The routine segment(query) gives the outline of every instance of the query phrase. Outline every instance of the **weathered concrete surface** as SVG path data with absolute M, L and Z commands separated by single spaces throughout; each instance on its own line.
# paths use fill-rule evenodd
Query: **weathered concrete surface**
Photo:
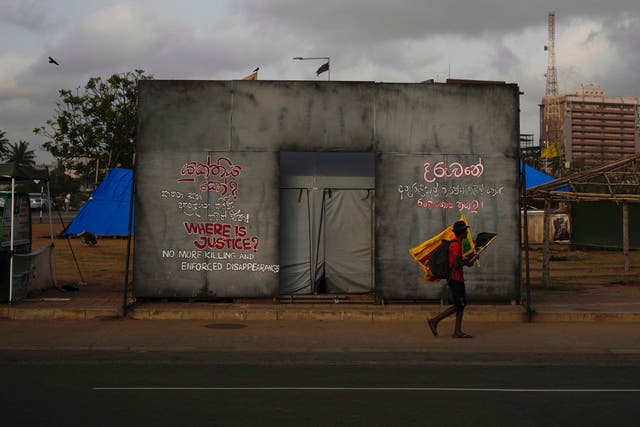
M 185 255 L 203 235 L 185 232 L 184 222 L 202 223 L 211 222 L 246 228 L 226 236 L 234 239 L 250 236 L 259 240 L 253 251 L 235 248 L 221 250 L 238 262 L 241 255 L 254 256 L 248 261 L 260 266 L 278 266 L 281 223 L 279 219 L 279 151 L 375 152 L 375 295 L 388 299 L 411 299 L 434 298 L 437 289 L 421 285 L 421 272 L 406 251 L 456 221 L 461 214 L 466 214 L 474 232 L 497 232 L 500 237 L 484 257 L 482 268 L 469 273 L 468 295 L 475 299 L 504 300 L 519 299 L 518 167 L 517 154 L 519 141 L 518 88 L 515 84 L 380 84 L 368 82 L 309 82 L 263 81 L 257 82 L 143 81 L 140 88 L 140 118 L 137 146 L 135 279 L 137 296 L 196 298 L 277 296 L 278 292 L 278 271 L 234 271 L 233 262 L 206 266 L 210 271 L 193 270 L 182 263 L 194 261 Z

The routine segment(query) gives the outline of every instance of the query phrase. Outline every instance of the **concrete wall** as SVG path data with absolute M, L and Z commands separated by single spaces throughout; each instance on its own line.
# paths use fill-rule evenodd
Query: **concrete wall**
M 473 236 L 482 231 L 498 233 L 498 240 L 481 258 L 481 268 L 465 270 L 468 294 L 477 299 L 500 299 L 519 298 L 519 277 L 517 151 L 519 133 L 518 122 L 518 91 L 515 85 L 384 85 L 379 85 L 376 106 L 376 133 L 378 157 L 376 168 L 376 290 L 384 298 L 408 299 L 439 298 L 441 286 L 422 284 L 418 268 L 407 261 L 407 250 L 439 232 L 464 214 L 469 222 Z M 459 167 L 465 168 L 461 177 L 452 172 Z
M 376 153 L 375 246 L 375 294 L 386 299 L 439 299 L 440 287 L 422 284 L 421 271 L 409 255 L 407 250 L 442 230 L 465 213 L 474 235 L 481 231 L 498 232 L 499 238 L 481 259 L 481 268 L 466 270 L 469 298 L 497 300 L 519 298 L 519 265 L 518 146 L 519 136 L 518 89 L 516 85 L 430 84 L 381 84 L 362 82 L 218 81 L 143 81 L 140 87 L 140 100 L 136 181 L 136 235 L 134 278 L 137 297 L 192 297 L 196 298 L 276 296 L 278 292 L 279 238 L 279 151 L 339 151 Z

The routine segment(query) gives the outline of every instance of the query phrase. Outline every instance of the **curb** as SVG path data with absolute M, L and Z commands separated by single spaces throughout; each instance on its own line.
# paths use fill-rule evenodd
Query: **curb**
M 288 305 L 283 307 L 258 307 L 254 306 L 226 307 L 204 309 L 198 308 L 188 309 L 133 307 L 128 313 L 127 318 L 135 320 L 196 321 L 289 321 L 293 320 L 328 321 L 381 321 L 385 322 L 404 321 L 424 321 L 442 311 L 440 306 L 423 307 L 419 308 L 402 306 L 368 307 L 359 305 L 321 308 L 308 306 L 298 307 Z M 122 318 L 122 310 L 118 308 L 83 309 L 65 308 L 26 308 L 9 306 L 0 308 L 0 319 L 9 320 L 104 320 Z M 602 323 L 640 323 L 640 312 L 618 312 L 548 311 L 538 309 L 533 313 L 532 322 L 549 323 L 569 322 Z M 471 308 L 465 312 L 465 322 L 505 322 L 518 323 L 527 322 L 527 316 L 524 307 L 499 306 L 499 309 Z
M 139 307 L 131 309 L 128 314 L 129 318 L 139 320 L 194 320 L 217 321 L 286 321 L 297 320 L 330 321 L 418 321 L 425 322 L 429 317 L 433 317 L 443 309 L 439 306 L 424 307 L 380 306 L 369 307 L 360 305 L 347 306 L 349 305 L 320 307 L 316 306 L 295 306 L 288 305 L 276 307 L 245 306 L 233 307 L 222 307 L 206 309 L 182 309 L 153 307 L 149 308 Z M 523 309 L 510 307 L 503 310 L 468 310 L 465 314 L 465 319 L 469 321 L 484 322 L 521 322 L 527 320 Z
M 533 314 L 532 321 L 541 323 L 576 322 L 574 323 L 580 322 L 593 323 L 597 322 L 602 323 L 640 323 L 640 313 L 636 312 L 550 312 L 540 312 L 538 311 Z
M 6 307 L 0 307 L 0 319 L 9 320 L 92 320 L 122 318 L 122 311 L 119 309 L 76 309 L 42 308 L 28 308 Z

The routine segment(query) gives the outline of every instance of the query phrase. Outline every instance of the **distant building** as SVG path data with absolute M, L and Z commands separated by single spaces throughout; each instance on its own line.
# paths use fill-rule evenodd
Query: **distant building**
M 563 161 L 573 166 L 584 167 L 591 167 L 626 156 L 640 153 L 639 120 L 639 108 L 638 97 L 605 97 L 605 91 L 603 87 L 588 85 L 578 87 L 575 94 L 567 94 L 559 96 L 560 110 L 560 138 L 562 142 L 561 152 L 564 156 Z M 541 136 L 545 127 L 544 103 L 540 107 Z

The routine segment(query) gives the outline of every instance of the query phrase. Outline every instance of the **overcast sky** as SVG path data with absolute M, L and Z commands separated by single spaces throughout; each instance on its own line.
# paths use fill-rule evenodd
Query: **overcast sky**
M 579 84 L 604 85 L 607 96 L 640 96 L 640 2 L 636 0 L 372 0 L 202 0 L 139 0 L 135 1 L 83 0 L 0 0 L 0 127 L 11 141 L 28 140 L 42 162 L 53 158 L 39 148 L 43 140 L 31 131 L 53 117 L 59 89 L 74 89 L 85 84 L 88 78 L 141 69 L 159 79 L 240 79 L 259 66 L 259 80 L 326 80 L 326 74 L 314 74 L 321 61 L 293 61 L 294 56 L 330 56 L 332 81 L 418 82 L 432 78 L 443 83 L 447 78 L 497 80 L 518 84 L 524 93 L 521 99 L 521 132 L 539 136 L 538 106 L 545 89 L 547 21 L 548 11 L 556 11 L 556 57 L 559 93 L 572 93 Z M 50 55 L 60 63 L 60 67 L 47 63 Z

